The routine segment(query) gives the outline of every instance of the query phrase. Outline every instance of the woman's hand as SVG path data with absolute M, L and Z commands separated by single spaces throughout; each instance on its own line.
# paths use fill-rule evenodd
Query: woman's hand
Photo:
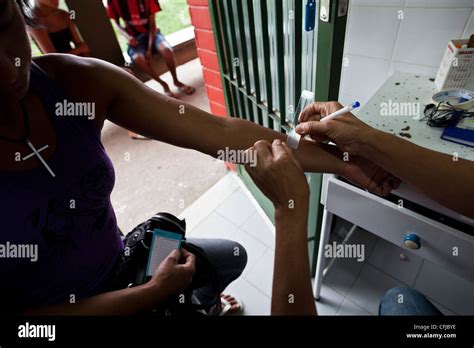
M 369 138 L 376 130 L 363 122 L 350 113 L 343 114 L 331 120 L 320 122 L 321 119 L 338 110 L 344 106 L 337 102 L 316 102 L 305 108 L 301 114 L 300 119 L 300 124 L 296 127 L 296 131 L 302 135 L 309 135 L 314 140 L 318 142 L 329 140 L 336 144 L 339 149 L 352 155 L 364 156 L 364 146 Z
M 155 289 L 159 295 L 166 297 L 176 294 L 185 289 L 192 281 L 195 271 L 195 256 L 183 248 L 180 250 L 176 249 L 171 252 L 164 261 L 161 262 L 152 278 L 147 285 Z
M 293 155 L 292 151 L 286 147 L 284 143 L 277 139 L 271 144 L 266 141 L 257 141 L 254 146 L 246 151 L 256 151 L 257 155 L 257 164 L 253 167 L 248 164 L 246 166 L 247 171 L 255 183 L 261 190 L 273 203 L 276 209 L 281 208 L 292 208 L 292 205 L 303 204 L 307 204 L 309 196 L 309 190 L 306 178 L 300 165 Z

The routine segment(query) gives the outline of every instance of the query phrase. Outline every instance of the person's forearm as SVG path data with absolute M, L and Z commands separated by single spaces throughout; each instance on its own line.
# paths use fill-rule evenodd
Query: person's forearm
M 166 299 L 166 295 L 158 292 L 147 284 L 141 286 L 123 289 L 98 295 L 73 303 L 69 303 L 28 310 L 24 314 L 28 315 L 53 316 L 76 315 L 133 315 L 153 310 L 157 305 Z
M 296 206 L 300 202 L 296 201 L 295 209 L 281 208 L 277 208 L 275 213 L 276 225 L 276 235 L 275 256 L 271 311 L 273 315 L 317 315 L 314 299 L 312 294 L 310 270 L 307 243 L 307 230 L 308 208 L 307 202 L 302 203 L 302 206 Z
M 227 126 L 220 139 L 220 143 L 215 145 L 213 149 L 208 149 L 211 155 L 227 146 L 231 149 L 246 149 L 254 145 L 257 140 L 265 140 L 271 143 L 274 139 L 279 139 L 285 142 L 287 141 L 287 135 L 242 119 L 232 118 L 225 119 Z M 341 156 L 338 156 L 335 152 L 330 150 L 333 146 L 321 144 L 317 144 L 308 140 L 302 139 L 297 150 L 294 151 L 295 156 L 305 172 L 312 172 L 342 174 L 344 169 L 344 163 Z
M 474 206 L 470 204 L 469 197 L 474 197 L 474 162 L 461 159 L 453 155 L 442 154 L 416 145 L 398 137 L 379 131 L 374 131 L 363 148 L 363 156 L 371 160 L 402 180 L 422 192 L 435 201 L 470 218 L 474 218 Z
M 107 114 L 108 119 L 123 127 L 152 139 L 163 141 L 176 146 L 197 150 L 225 161 L 230 161 L 218 155 L 226 150 L 246 150 L 260 140 L 271 142 L 276 139 L 287 141 L 287 135 L 258 125 L 252 122 L 232 117 L 218 117 L 181 101 L 161 95 L 144 86 L 141 82 L 128 76 L 117 77 L 116 73 L 108 77 L 108 73 L 104 76 L 103 81 L 120 79 L 123 83 L 106 84 L 111 91 L 118 89 L 115 93 Z M 336 153 L 326 150 L 328 145 L 323 145 L 302 139 L 299 148 L 294 153 L 304 171 L 343 174 L 346 167 L 342 157 Z M 129 117 L 132 113 L 140 117 Z

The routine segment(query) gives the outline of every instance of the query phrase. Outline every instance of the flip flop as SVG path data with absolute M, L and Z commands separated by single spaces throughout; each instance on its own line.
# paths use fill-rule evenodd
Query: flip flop
M 221 301 L 224 306 L 218 316 L 233 315 L 241 313 L 242 313 L 244 308 L 242 303 L 236 298 L 232 296 L 234 299 L 236 303 L 239 308 L 235 312 L 229 313 L 231 310 L 233 305 L 226 299 L 225 300 L 224 295 L 221 295 Z
M 150 140 L 150 139 L 146 137 L 136 133 L 129 131 L 129 135 L 132 139 L 137 140 Z
M 182 91 L 188 95 L 194 94 L 196 90 L 194 87 L 186 85 L 182 86 L 177 88 L 181 91 Z

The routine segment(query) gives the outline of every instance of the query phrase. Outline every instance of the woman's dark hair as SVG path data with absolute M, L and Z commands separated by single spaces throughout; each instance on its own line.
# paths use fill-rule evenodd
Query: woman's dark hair
M 32 10 L 30 0 L 16 0 L 16 1 L 25 20 L 25 23 L 29 26 L 35 26 L 36 24 L 32 16 Z

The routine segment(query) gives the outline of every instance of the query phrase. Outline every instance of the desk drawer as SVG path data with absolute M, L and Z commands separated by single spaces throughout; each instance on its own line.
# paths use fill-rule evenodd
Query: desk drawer
M 403 208 L 391 202 L 332 177 L 327 180 L 327 187 L 325 207 L 328 211 L 345 219 L 394 244 L 402 247 L 408 251 L 427 259 L 474 283 L 474 237 L 426 217 L 413 211 Z M 413 232 L 420 238 L 421 246 L 418 250 L 412 250 L 404 247 L 404 237 Z

